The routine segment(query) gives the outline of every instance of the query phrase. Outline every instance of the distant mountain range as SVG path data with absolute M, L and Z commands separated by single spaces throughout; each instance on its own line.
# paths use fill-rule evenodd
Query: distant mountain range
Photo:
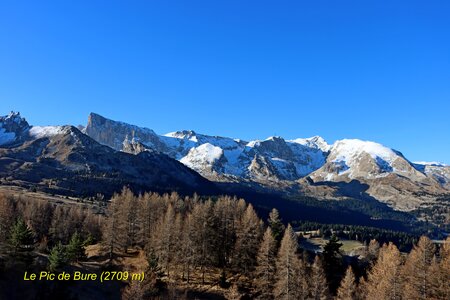
M 237 194 L 250 191 L 260 193 L 253 198 L 259 201 L 261 195 L 277 195 L 281 197 L 272 199 L 297 199 L 303 197 L 320 200 L 313 205 L 323 206 L 322 200 L 339 201 L 345 199 L 359 199 L 363 205 L 369 205 L 376 210 L 419 211 L 429 213 L 438 211 L 443 218 L 449 214 L 450 184 L 450 166 L 436 163 L 412 163 L 399 152 L 374 142 L 351 139 L 340 140 L 331 145 L 319 136 L 289 140 L 279 137 L 250 141 L 217 136 L 203 135 L 190 130 L 186 130 L 160 135 L 150 129 L 111 120 L 94 113 L 90 114 L 86 126 L 30 126 L 18 112 L 0 118 L 0 184 L 15 185 L 65 195 L 90 196 L 100 192 L 109 195 L 128 185 L 137 192 L 150 191 L 162 192 L 177 191 L 184 194 L 197 192 L 204 195 L 216 195 L 222 193 Z M 278 205 L 282 206 L 281 200 L 274 200 L 268 204 L 260 204 L 265 207 Z M 299 213 L 298 208 L 285 211 L 295 216 Z
M 429 202 L 441 195 L 450 193 L 450 167 L 441 164 L 413 163 L 408 160 L 399 152 L 374 142 L 349 139 L 339 140 L 330 146 L 322 137 L 302 138 L 291 140 L 285 140 L 280 137 L 270 137 L 265 140 L 246 141 L 224 137 L 203 135 L 190 130 L 179 131 L 161 135 L 156 134 L 153 130 L 108 119 L 91 112 L 86 127 L 81 130 L 100 143 L 117 150 L 135 154 L 150 151 L 158 151 L 175 159 L 212 181 L 254 184 L 293 193 L 328 198 L 335 198 L 341 196 L 340 189 L 335 183 L 343 184 L 358 181 L 359 185 L 352 184 L 351 196 L 357 196 L 363 192 L 399 210 L 410 210 L 418 208 L 421 204 Z

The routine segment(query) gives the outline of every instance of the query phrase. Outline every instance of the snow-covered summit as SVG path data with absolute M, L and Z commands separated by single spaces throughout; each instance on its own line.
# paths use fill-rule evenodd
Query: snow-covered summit
M 344 161 L 349 164 L 353 163 L 360 158 L 361 153 L 366 153 L 370 155 L 373 159 L 381 159 L 389 163 L 393 161 L 398 157 L 399 153 L 393 150 L 378 143 L 373 142 L 369 141 L 364 141 L 357 139 L 344 139 L 335 142 L 331 148 L 331 153 L 336 156 L 335 160 L 339 160 Z
M 165 136 L 169 137 L 182 139 L 186 139 L 190 140 L 194 142 L 197 142 L 197 134 L 195 131 L 191 130 L 185 130 L 181 131 L 171 132 L 164 135 Z
M 66 126 L 32 126 L 29 131 L 30 136 L 37 138 L 49 137 L 57 135 L 62 133 L 65 127 Z
M 295 143 L 309 147 L 319 149 L 325 152 L 329 151 L 331 147 L 322 137 L 318 136 L 314 136 L 310 138 L 299 138 L 289 141 Z

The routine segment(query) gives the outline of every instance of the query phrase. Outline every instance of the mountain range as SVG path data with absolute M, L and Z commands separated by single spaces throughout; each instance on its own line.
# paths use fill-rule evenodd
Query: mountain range
M 312 198 L 316 206 L 348 199 L 359 199 L 361 205 L 369 204 L 377 209 L 409 212 L 437 210 L 444 216 L 444 223 L 448 221 L 450 190 L 450 166 L 437 163 L 412 163 L 400 152 L 374 142 L 354 139 L 345 139 L 329 144 L 319 136 L 286 140 L 281 137 L 270 137 L 265 140 L 246 141 L 232 138 L 200 134 L 191 130 L 184 130 L 161 135 L 150 129 L 108 119 L 91 112 L 86 126 L 32 126 L 18 113 L 13 112 L 0 118 L 0 185 L 15 185 L 63 195 L 90 196 L 100 192 L 109 195 L 120 190 L 123 186 L 129 186 L 137 192 L 150 191 L 162 192 L 177 191 L 184 194 L 197 192 L 204 195 L 216 195 L 222 193 L 238 194 L 243 191 L 257 192 L 256 201 L 269 195 L 279 195 L 269 204 L 260 204 L 265 207 L 284 204 L 285 199 Z M 294 219 L 298 213 L 298 209 L 291 211 Z
M 129 186 L 138 191 L 152 190 L 158 192 L 182 191 L 192 193 L 198 190 L 214 191 L 215 186 L 196 172 L 164 154 L 154 151 L 147 151 L 134 155 L 115 150 L 99 143 L 73 126 L 30 126 L 26 120 L 17 113 L 12 113 L 0 118 L 0 174 L 1 184 L 14 185 L 65 195 L 84 196 L 90 196 L 100 193 L 110 195 L 121 190 L 123 186 Z
M 339 187 L 353 182 L 350 196 L 357 196 L 363 192 L 396 209 L 406 211 L 415 209 L 439 196 L 450 193 L 450 167 L 442 164 L 430 163 L 412 163 L 400 152 L 374 142 L 351 139 L 338 140 L 332 146 L 319 136 L 286 140 L 280 137 L 270 137 L 265 140 L 246 141 L 238 139 L 200 134 L 190 130 L 177 131 L 162 135 L 156 134 L 153 130 L 108 119 L 91 112 L 86 127 L 81 130 L 100 143 L 120 151 L 136 154 L 148 151 L 157 151 L 179 161 L 213 182 L 229 182 L 251 184 L 291 193 L 327 198 L 339 198 L 342 194 Z

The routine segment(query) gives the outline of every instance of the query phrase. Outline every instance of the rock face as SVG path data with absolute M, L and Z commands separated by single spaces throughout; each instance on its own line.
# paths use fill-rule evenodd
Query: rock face
M 85 133 L 95 140 L 114 149 L 121 150 L 123 146 L 123 142 L 127 139 L 134 139 L 143 143 L 156 150 L 165 150 L 163 149 L 158 149 L 162 146 L 156 133 L 152 130 L 110 120 L 91 112 L 88 119 L 88 123 L 85 129 Z
M 140 151 L 150 149 L 164 153 L 197 171 L 208 179 L 220 181 L 228 181 L 245 180 L 263 183 L 267 181 L 282 180 L 294 181 L 301 178 L 322 166 L 325 162 L 327 151 L 329 147 L 322 138 L 317 137 L 287 141 L 279 137 L 271 137 L 266 140 L 246 141 L 224 137 L 203 135 L 192 131 L 178 131 L 163 135 L 157 135 L 153 130 L 110 120 L 92 113 L 89 117 L 85 132 L 94 139 L 117 150 L 130 151 L 123 146 L 130 138 L 140 143 L 145 147 L 140 147 Z
M 12 112 L 6 116 L 0 116 L 0 146 L 4 146 L 13 144 L 21 141 L 25 134 L 29 129 L 30 127 L 26 120 L 20 116 L 20 113 L 16 112 Z
M 114 149 L 136 154 L 151 151 L 162 152 L 175 159 L 209 179 L 214 181 L 255 183 L 271 188 L 289 188 L 310 196 L 335 197 L 330 191 L 336 191 L 336 182 L 340 188 L 348 183 L 347 190 L 355 186 L 369 186 L 365 191 L 354 190 L 354 195 L 363 192 L 399 210 L 411 210 L 440 196 L 450 193 L 450 167 L 442 165 L 418 164 L 411 163 L 399 152 L 376 143 L 358 140 L 340 140 L 329 146 L 322 138 L 317 136 L 305 139 L 286 140 L 280 137 L 270 137 L 265 140 L 246 141 L 224 137 L 203 135 L 190 130 L 186 130 L 160 135 L 149 129 L 107 119 L 93 112 L 89 117 L 85 132 L 95 140 Z
M 12 121 L 22 126 L 11 127 L 3 125 L 3 133 L 15 132 L 15 138 L 0 146 L 0 178 L 4 184 L 14 184 L 26 187 L 35 187 L 48 191 L 69 195 L 93 195 L 100 193 L 109 195 L 121 190 L 123 186 L 129 186 L 138 191 L 155 191 L 164 192 L 177 191 L 185 193 L 192 193 L 199 190 L 206 191 L 214 191 L 214 185 L 194 171 L 175 160 L 162 153 L 154 151 L 141 151 L 135 144 L 133 150 L 136 155 L 118 151 L 99 143 L 73 126 L 61 126 L 31 127 L 23 120 Z M 2 124 L 9 124 L 10 118 L 2 116 Z

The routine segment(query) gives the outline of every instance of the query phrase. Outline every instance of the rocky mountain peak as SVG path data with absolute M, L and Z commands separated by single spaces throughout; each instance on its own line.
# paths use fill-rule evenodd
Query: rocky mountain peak
M 195 141 L 193 142 L 197 141 L 197 134 L 195 131 L 191 130 L 181 130 L 183 131 L 178 131 L 169 133 L 165 135 L 165 136 L 177 138 L 181 139 L 185 139 Z
M 164 145 L 160 142 L 159 138 L 153 130 L 132 125 L 108 119 L 95 113 L 91 113 L 89 116 L 87 125 L 84 132 L 95 140 L 116 150 L 122 150 L 124 141 L 127 137 L 133 138 L 142 143 L 148 145 L 152 148 L 159 151 L 164 150 Z
M 24 139 L 24 133 L 26 133 L 30 127 L 28 123 L 25 118 L 21 117 L 20 113 L 11 111 L 8 115 L 4 116 L 0 116 L 0 145 L 7 145 Z
M 322 137 L 318 136 L 314 136 L 310 138 L 300 138 L 289 141 L 291 142 L 306 146 L 312 148 L 318 149 L 324 152 L 328 152 L 329 151 L 331 147 Z
M 127 135 L 123 142 L 123 144 L 122 151 L 128 153 L 134 154 L 138 154 L 145 151 L 151 151 L 140 142 L 139 141 L 138 139 L 134 138 L 135 137 L 129 138 Z

